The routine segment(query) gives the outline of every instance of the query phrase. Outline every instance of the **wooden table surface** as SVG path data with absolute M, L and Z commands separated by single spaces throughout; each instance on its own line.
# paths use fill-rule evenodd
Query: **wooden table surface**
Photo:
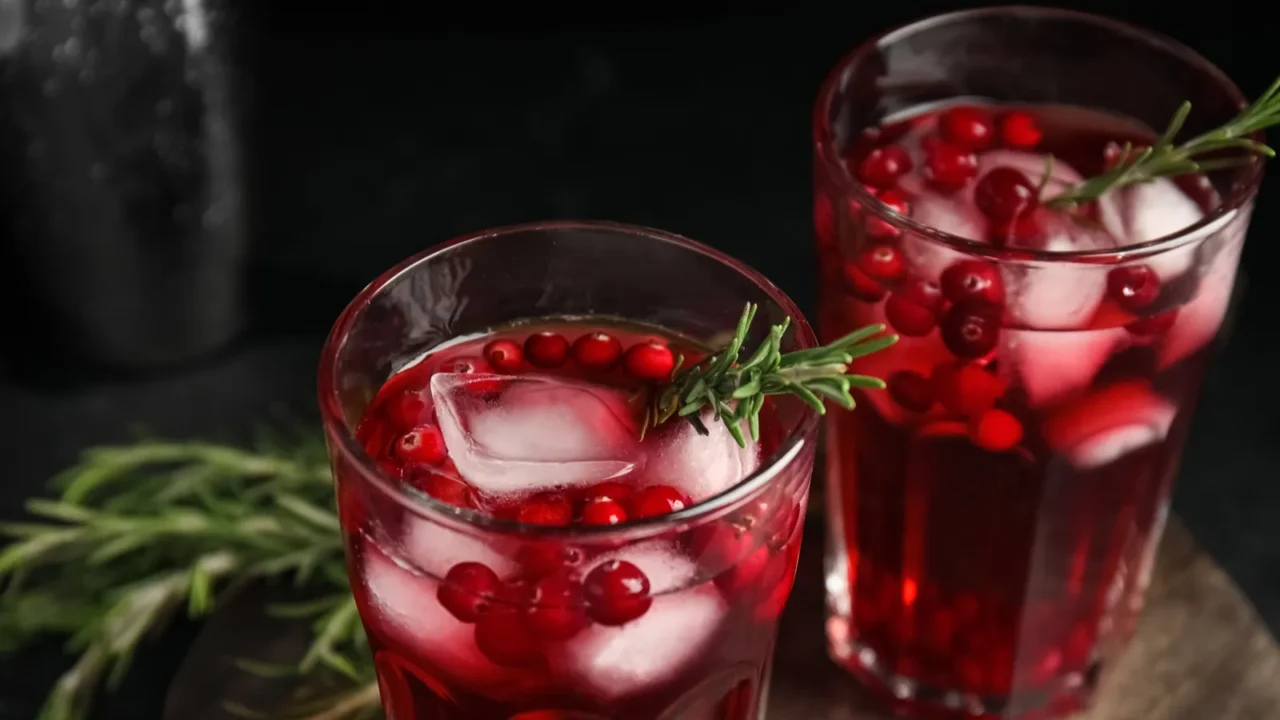
M 1139 634 L 1118 667 L 1104 681 L 1097 706 L 1085 720 L 1280 720 L 1280 648 L 1236 587 L 1175 520 L 1165 535 Z M 845 673 L 829 661 L 821 628 L 824 616 L 821 522 L 816 514 L 810 517 L 796 586 L 781 625 L 769 709 L 770 720 L 890 720 Z M 298 656 L 301 637 L 282 633 L 278 623 L 262 619 L 251 602 L 239 602 L 214 615 L 171 688 L 165 720 L 229 720 L 221 701 L 232 697 L 251 707 L 270 707 L 281 699 L 279 685 L 237 671 L 224 659 L 247 656 L 282 663 Z

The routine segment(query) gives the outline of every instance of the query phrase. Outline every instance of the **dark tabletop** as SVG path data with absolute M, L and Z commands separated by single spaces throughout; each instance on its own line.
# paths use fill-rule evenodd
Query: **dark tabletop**
M 9 420 L 0 440 L 5 466 L 0 488 L 0 517 L 17 514 L 23 500 L 88 445 L 129 439 L 138 427 L 169 436 L 238 439 L 275 410 L 309 417 L 313 406 L 314 368 L 323 335 L 346 301 L 368 280 L 403 257 L 463 231 L 511 222 L 552 217 L 607 218 L 662 227 L 708 242 L 762 269 L 808 310 L 813 302 L 809 125 L 811 101 L 823 73 L 858 40 L 889 24 L 955 4 L 871 3 L 803 7 L 772 15 L 682 13 L 680 21 L 630 27 L 572 24 L 565 18 L 492 18 L 457 24 L 368 4 L 360 10 L 317 10 L 304 17 L 269 8 L 258 61 L 254 148 L 258 160 L 253 270 L 253 327 L 232 348 L 182 367 L 130 378 L 67 374 L 50 380 L 14 374 L 0 386 L 0 405 Z M 1239 585 L 1274 631 L 1280 626 L 1280 483 L 1276 483 L 1280 350 L 1273 315 L 1280 306 L 1280 285 L 1268 279 L 1277 260 L 1280 188 L 1269 182 L 1257 207 L 1244 263 L 1248 280 L 1229 343 L 1207 382 L 1174 503 L 1193 535 Z M 1199 49 L 1256 95 L 1280 68 L 1267 57 L 1267 19 L 1218 1 L 1196 13 L 1167 7 L 1161 12 L 1108 5 L 1108 11 L 1165 31 Z M 158 718 L 165 688 L 194 630 L 183 625 L 144 652 L 106 717 Z M 53 645 L 0 665 L 0 718 L 28 719 L 63 662 Z

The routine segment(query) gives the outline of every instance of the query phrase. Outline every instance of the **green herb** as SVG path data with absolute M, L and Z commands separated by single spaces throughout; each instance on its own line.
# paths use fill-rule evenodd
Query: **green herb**
M 35 521 L 0 525 L 12 542 L 0 552 L 0 651 L 11 652 L 48 633 L 66 634 L 78 659 L 52 689 L 38 720 L 82 720 L 100 686 L 120 681 L 141 641 L 163 627 L 176 611 L 200 617 L 243 584 L 262 579 L 286 579 L 323 594 L 319 601 L 274 611 L 315 619 L 313 646 L 292 673 L 325 669 L 347 676 L 355 684 L 352 693 L 301 709 L 317 719 L 354 718 L 377 710 L 377 694 L 369 654 L 349 591 L 338 519 L 333 510 L 333 484 L 323 445 L 314 438 L 284 438 L 266 442 L 253 451 L 211 444 L 150 442 L 89 450 L 80 464 L 54 480 L 58 498 L 27 503 Z M 344 712 L 332 714 L 339 702 Z
M 1240 166 L 1255 161 L 1254 156 L 1275 157 L 1274 149 L 1249 137 L 1257 131 L 1280 124 L 1280 77 L 1257 100 L 1226 124 L 1177 145 L 1173 143 L 1191 111 L 1191 102 L 1184 102 L 1175 113 L 1163 134 L 1149 147 L 1138 150 L 1126 143 L 1114 167 L 1071 187 L 1056 195 L 1042 200 L 1042 204 L 1059 209 L 1071 209 L 1082 203 L 1094 200 L 1117 188 L 1148 182 L 1161 177 L 1170 177 Z M 1232 150 L 1242 151 L 1246 154 L 1230 157 L 1205 157 Z M 1045 173 L 1047 178 L 1052 166 L 1048 164 Z
M 849 373 L 850 364 L 856 359 L 891 346 L 899 339 L 896 335 L 884 335 L 885 325 L 867 326 L 825 346 L 783 353 L 780 344 L 790 325 L 790 318 L 772 327 L 768 336 L 747 360 L 741 362 L 740 355 L 757 310 L 755 304 L 747 304 L 732 339 L 726 348 L 689 367 L 683 367 L 683 358 L 678 359 L 669 384 L 653 394 L 645 414 L 642 432 L 675 416 L 686 418 L 702 435 L 708 432 L 700 416 L 706 409 L 725 425 L 740 446 L 747 445 L 741 425 L 746 421 L 750 437 L 758 439 L 760 413 L 766 396 L 788 394 L 796 396 L 820 413 L 825 413 L 824 397 L 849 410 L 856 406 L 850 388 L 884 389 L 885 383 L 881 379 Z

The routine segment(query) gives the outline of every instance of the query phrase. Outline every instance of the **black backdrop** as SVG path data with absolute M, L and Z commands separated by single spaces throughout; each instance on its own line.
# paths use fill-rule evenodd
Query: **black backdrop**
M 560 10 L 478 8 L 473 12 L 414 3 L 350 2 L 321 5 L 256 1 L 253 140 L 255 162 L 252 326 L 227 350 L 174 369 L 125 378 L 67 371 L 37 381 L 16 372 L 0 386 L 0 406 L 11 421 L 0 435 L 0 515 L 12 516 L 28 495 L 87 444 L 127 439 L 136 425 L 167 435 L 238 439 L 277 406 L 305 416 L 311 412 L 314 366 L 321 338 L 346 301 L 373 276 L 405 256 L 459 233 L 491 225 L 543 218 L 605 218 L 658 226 L 705 241 L 761 268 L 808 309 L 814 300 L 810 220 L 810 106 L 826 69 L 860 40 L 887 26 L 962 4 L 913 1 L 791 4 L 784 10 L 634 8 L 615 4 Z M 1271 375 L 1280 358 L 1272 315 L 1280 306 L 1280 285 L 1267 281 L 1277 258 L 1280 189 L 1274 179 L 1263 188 L 1244 262 L 1249 280 L 1233 339 L 1207 385 L 1174 504 L 1197 535 L 1243 586 L 1274 628 L 1280 628 L 1280 490 L 1275 481 L 1280 450 L 1273 449 L 1280 386 Z M 1274 52 L 1276 10 L 1218 0 L 1193 6 L 1076 3 L 1163 31 L 1198 49 L 1255 95 L 1280 71 Z M 192 628 L 183 626 L 146 652 L 104 717 L 153 719 Z M 0 666 L 0 718 L 30 718 L 63 661 L 51 645 Z

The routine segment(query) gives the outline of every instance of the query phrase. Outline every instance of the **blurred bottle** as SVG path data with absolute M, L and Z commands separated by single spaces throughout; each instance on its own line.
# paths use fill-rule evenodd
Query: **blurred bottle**
M 247 39 L 236 37 L 242 17 L 226 0 L 0 0 L 0 232 L 6 260 L 0 276 L 14 296 L 5 337 L 6 358 L 20 365 L 59 368 L 66 365 L 139 371 L 188 361 L 226 347 L 246 326 L 246 228 L 243 124 L 248 96 L 243 69 Z

